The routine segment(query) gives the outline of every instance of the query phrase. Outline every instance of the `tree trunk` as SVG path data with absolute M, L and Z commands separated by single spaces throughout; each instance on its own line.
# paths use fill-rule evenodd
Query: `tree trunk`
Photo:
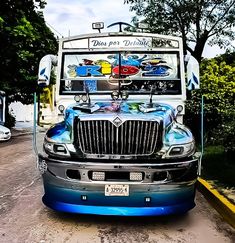
M 205 45 L 208 39 L 208 35 L 207 33 L 203 33 L 199 39 L 198 38 L 197 43 L 192 54 L 196 59 L 199 63 L 200 64 L 203 58 L 202 55 Z

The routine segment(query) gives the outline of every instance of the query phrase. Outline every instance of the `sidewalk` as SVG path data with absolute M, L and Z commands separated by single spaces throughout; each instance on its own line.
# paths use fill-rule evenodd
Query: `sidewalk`
M 33 123 L 31 122 L 21 122 L 17 121 L 15 125 L 11 130 L 12 136 L 13 137 L 24 135 L 33 134 Z M 37 131 L 42 132 L 47 132 L 45 131 L 49 128 L 46 126 L 43 127 L 37 126 Z

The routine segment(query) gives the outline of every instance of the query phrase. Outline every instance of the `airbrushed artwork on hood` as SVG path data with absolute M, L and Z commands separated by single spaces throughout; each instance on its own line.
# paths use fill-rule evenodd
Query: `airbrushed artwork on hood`
M 97 102 L 93 105 L 95 105 L 99 107 L 99 109 L 92 113 L 93 116 L 97 115 L 112 114 L 120 116 L 131 115 L 129 114 L 141 116 L 148 116 L 150 115 L 154 117 L 158 117 L 163 120 L 164 125 L 167 126 L 172 122 L 174 116 L 174 112 L 172 107 L 168 105 L 164 104 L 159 104 L 157 109 L 148 113 L 142 112 L 139 107 L 144 103 L 136 102 L 132 103 L 124 102 L 117 102 L 113 101 L 111 102 Z M 74 118 L 75 117 L 91 115 L 90 113 L 85 112 L 83 109 L 79 109 L 79 104 L 73 104 L 66 109 L 65 116 L 65 123 L 72 127 Z
M 112 77 L 116 78 L 139 77 L 167 77 L 178 78 L 177 63 L 177 59 L 176 54 L 159 55 L 157 54 L 139 54 L 127 53 L 121 54 L 122 53 L 112 55 L 108 54 L 96 55 L 97 54 L 89 55 L 85 55 L 90 57 L 88 58 L 84 58 L 84 55 L 66 55 L 64 65 L 64 78 L 89 77 L 101 77 L 108 78 Z
M 150 116 L 154 119 L 161 120 L 164 127 L 166 131 L 164 138 L 165 143 L 176 143 L 180 141 L 182 143 L 187 143 L 191 139 L 192 135 L 190 131 L 186 127 L 175 122 L 173 109 L 171 106 L 164 104 L 159 104 L 159 110 L 151 112 L 147 114 L 140 111 L 139 106 L 144 103 L 135 102 L 137 103 L 117 102 L 99 102 L 95 104 L 101 108 L 93 113 L 92 112 L 92 116 L 103 116 L 104 114 L 108 114 L 114 117 L 118 116 L 121 119 L 131 114 L 138 117 L 138 118 L 142 117 Z M 77 104 L 73 104 L 66 109 L 65 117 L 65 121 L 56 125 L 49 130 L 47 137 L 58 143 L 72 143 L 72 132 L 74 124 L 74 121 L 76 118 L 89 116 L 88 115 L 86 112 L 74 108 L 78 106 Z
M 46 135 L 47 139 L 49 139 L 48 138 L 54 142 L 61 143 L 71 143 L 72 140 L 71 133 L 72 130 L 71 121 L 69 122 L 62 122 L 57 124 L 53 126 L 48 130 Z

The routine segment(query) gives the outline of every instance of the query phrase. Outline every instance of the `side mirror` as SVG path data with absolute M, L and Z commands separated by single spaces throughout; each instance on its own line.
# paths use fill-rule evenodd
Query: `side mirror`
M 56 66 L 57 64 L 57 56 L 51 55 L 45 55 L 41 60 L 39 65 L 38 80 L 38 85 L 42 87 L 48 86 L 50 83 L 50 77 L 52 66 L 52 65 Z
M 200 89 L 200 80 L 199 65 L 198 61 L 192 56 L 190 56 L 190 57 L 187 64 L 187 81 L 188 79 L 187 86 L 188 90 Z

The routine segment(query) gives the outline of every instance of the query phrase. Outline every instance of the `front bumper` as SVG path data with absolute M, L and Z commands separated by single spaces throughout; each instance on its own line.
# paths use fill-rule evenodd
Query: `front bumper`
M 194 200 L 195 192 L 195 183 L 197 178 L 198 162 L 198 158 L 182 162 L 155 164 L 121 163 L 104 163 L 65 161 L 60 161 L 53 159 L 39 157 L 39 163 L 43 163 L 47 165 L 47 169 L 43 175 L 44 187 L 45 193 L 43 197 L 44 204 L 53 209 L 59 211 L 86 214 L 115 215 L 136 216 L 166 215 L 185 212 L 191 209 L 195 206 Z M 121 172 L 128 171 L 143 172 L 144 176 L 142 181 L 136 182 L 114 180 L 106 181 L 94 181 L 89 178 L 89 171 L 112 171 Z M 129 196 L 105 196 L 104 189 L 106 184 L 125 184 L 129 185 Z M 184 174 L 174 178 L 156 181 L 153 173 L 161 171 L 177 171 L 178 175 L 180 170 L 184 170 Z M 65 172 L 69 169 L 77 169 L 81 176 L 77 179 L 68 178 Z

